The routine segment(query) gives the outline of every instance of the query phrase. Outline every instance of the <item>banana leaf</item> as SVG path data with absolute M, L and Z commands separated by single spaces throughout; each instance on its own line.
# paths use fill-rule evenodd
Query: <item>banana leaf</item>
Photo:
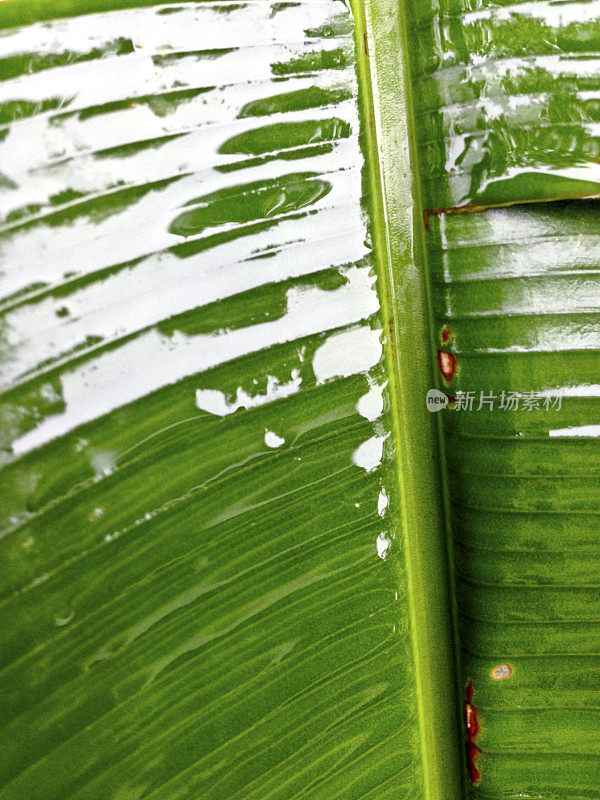
M 586 0 L 539 0 L 515 3 L 463 0 L 406 0 L 411 49 L 411 74 L 415 85 L 414 128 L 417 139 L 423 201 L 425 209 L 494 205 L 600 195 L 600 4 Z
M 598 3 L 354 2 L 315 0 L 235 2 L 127 0 L 8 0 L 0 4 L 0 481 L 0 731 L 0 800 L 335 800 L 596 797 L 600 786 L 598 540 L 600 241 L 598 215 Z M 431 414 L 425 400 L 436 386 L 444 408 Z
M 596 796 L 600 783 L 598 727 L 600 631 L 598 512 L 600 317 L 600 204 L 593 197 L 599 195 L 599 3 L 418 3 L 408 0 L 405 21 L 410 43 L 414 131 L 413 160 L 424 214 L 419 251 L 429 274 L 433 344 L 439 358 L 438 388 L 454 401 L 440 415 L 453 555 L 460 670 L 465 712 L 467 762 L 473 797 L 587 798 Z

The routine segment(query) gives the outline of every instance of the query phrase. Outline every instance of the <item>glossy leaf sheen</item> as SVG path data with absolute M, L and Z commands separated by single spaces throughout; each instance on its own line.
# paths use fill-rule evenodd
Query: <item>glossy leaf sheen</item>
M 540 1 L 511 3 L 464 0 L 406 0 L 411 30 L 411 65 L 416 86 L 415 129 L 418 141 L 424 207 L 431 209 L 469 205 L 487 205 L 600 194 L 600 4 L 596 0 Z
M 524 796 L 593 798 L 600 784 L 596 717 L 600 700 L 599 592 L 600 547 L 598 539 L 600 438 L 598 365 L 600 302 L 594 291 L 600 268 L 599 204 L 572 201 L 491 210 L 472 216 L 445 215 L 434 221 L 428 235 L 436 330 L 452 330 L 451 349 L 460 365 L 451 392 L 474 391 L 473 410 L 443 411 L 454 539 L 463 681 L 471 680 L 481 721 L 479 770 L 482 778 L 472 795 L 483 798 Z M 513 667 L 510 679 L 494 680 L 492 672 L 503 663 Z M 518 408 L 501 410 L 502 392 L 519 397 Z M 494 410 L 480 403 L 480 392 L 496 398 Z M 562 397 L 560 408 L 550 401 L 546 409 L 543 394 Z
M 417 544 L 440 535 L 423 508 L 438 490 L 420 440 L 429 423 L 420 395 L 441 348 L 448 393 L 475 392 L 473 411 L 441 411 L 446 497 L 452 531 L 460 687 L 466 694 L 474 798 L 595 798 L 600 784 L 598 725 L 600 637 L 598 516 L 600 268 L 598 203 L 570 200 L 599 194 L 600 2 L 464 0 L 366 4 L 366 26 L 337 0 L 156 4 L 149 0 L 13 0 L 0 4 L 1 296 L 0 380 L 1 478 L 0 675 L 3 687 L 0 800 L 266 799 L 449 800 L 455 741 L 439 745 L 449 720 L 435 715 L 452 682 L 452 664 L 434 631 L 449 630 L 451 612 L 439 563 L 430 580 L 438 611 L 424 601 L 427 563 Z M 413 135 L 417 232 L 411 251 L 410 200 L 403 151 Z M 561 408 L 522 407 L 530 392 L 563 395 Z M 498 409 L 502 392 L 521 397 L 518 410 Z M 477 409 L 481 391 L 496 396 L 496 410 Z M 431 319 L 419 306 L 417 286 L 430 293 Z M 412 74 L 412 98 L 401 81 L 405 55 Z M 428 323 L 433 333 L 428 361 L 420 337 Z M 358 74 L 368 114 L 358 117 Z
M 453 396 L 472 392 L 473 407 L 441 411 L 447 476 L 447 497 L 452 528 L 462 687 L 471 687 L 478 725 L 476 743 L 473 797 L 596 798 L 600 784 L 597 732 L 600 644 L 598 579 L 600 556 L 598 539 L 600 432 L 598 424 L 600 324 L 600 208 L 597 201 L 573 199 L 598 193 L 600 73 L 598 69 L 600 3 L 596 2 L 500 2 L 453 0 L 435 3 L 407 1 L 405 24 L 414 32 L 409 52 L 414 91 L 415 158 L 426 222 L 424 251 L 430 278 L 434 352 L 440 348 L 456 358 L 455 377 L 437 386 Z
M 3 122 L 1 408 L 2 447 L 0 665 L 3 690 L 0 798 L 8 800 L 117 800 L 351 798 L 422 797 L 423 785 L 412 643 L 380 315 L 367 222 L 351 17 L 341 1 L 289 3 L 113 3 L 101 14 L 99 4 L 2 3 L 0 110 Z M 64 16 L 45 25 L 34 20 Z

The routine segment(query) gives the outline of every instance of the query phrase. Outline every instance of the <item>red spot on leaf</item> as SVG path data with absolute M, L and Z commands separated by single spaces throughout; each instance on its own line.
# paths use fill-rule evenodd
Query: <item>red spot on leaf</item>
M 450 340 L 452 336 L 451 330 L 448 326 L 444 326 L 441 331 L 441 340 L 442 344 L 447 344 Z
M 466 752 L 469 777 L 472 784 L 478 784 L 481 779 L 481 774 L 477 765 L 477 762 L 482 752 L 480 747 L 476 743 L 476 739 L 481 729 L 479 720 L 478 711 L 473 702 L 474 692 L 471 680 L 466 685 L 464 707 L 464 717 L 466 732 Z
M 466 687 L 465 694 L 465 701 L 468 703 L 472 703 L 474 696 L 474 690 L 471 682 L 470 679 Z
M 469 777 L 470 782 L 475 785 L 479 784 L 481 780 L 481 774 L 475 761 L 480 757 L 482 750 L 473 742 L 467 742 L 467 758 Z
M 458 363 L 457 360 L 453 354 L 447 351 L 442 350 L 438 350 L 437 356 L 439 365 L 444 381 L 449 384 L 455 375 Z

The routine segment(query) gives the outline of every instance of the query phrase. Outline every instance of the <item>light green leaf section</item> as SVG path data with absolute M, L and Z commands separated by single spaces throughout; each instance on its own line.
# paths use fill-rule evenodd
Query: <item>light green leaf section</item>
M 391 325 L 390 270 L 410 267 L 409 229 L 371 222 L 382 203 L 380 177 L 372 160 L 377 144 L 373 131 L 360 125 L 353 17 L 342 2 L 113 3 L 21 2 L 0 3 L 0 96 L 2 169 L 0 407 L 2 441 L 0 562 L 1 800 L 377 800 L 457 797 L 458 769 L 440 770 L 459 746 L 449 621 L 438 500 L 431 478 L 432 430 L 423 441 L 394 420 L 401 391 L 430 383 L 429 366 L 398 376 L 395 348 L 411 336 L 408 327 Z M 389 230 L 404 247 L 402 261 L 385 261 Z M 364 82 L 365 119 L 374 117 Z M 361 80 L 368 81 L 369 65 L 360 61 Z M 422 403 L 417 390 L 405 402 Z
M 407 73 L 405 26 L 396 2 L 365 3 L 364 13 L 357 11 L 359 54 L 362 81 L 372 99 L 372 109 L 366 120 L 372 155 L 370 162 L 373 184 L 381 186 L 381 201 L 375 203 L 375 232 L 381 255 L 384 307 L 397 358 L 389 365 L 398 389 L 395 400 L 395 431 L 399 447 L 400 480 L 409 552 L 408 563 L 415 636 L 415 651 L 426 788 L 428 798 L 462 797 L 461 736 L 458 724 L 455 669 L 454 610 L 450 591 L 449 544 L 444 537 L 441 498 L 443 470 L 436 434 L 436 421 L 425 409 L 426 393 L 436 383 L 432 368 L 428 277 L 418 235 L 420 219 L 418 185 L 413 182 L 410 153 L 412 130 L 411 119 L 413 104 Z
M 593 800 L 599 791 L 600 611 L 598 596 L 600 267 L 598 203 L 566 200 L 598 193 L 599 3 L 593 2 L 354 2 L 199 2 L 12 0 L 0 4 L 0 384 L 1 481 L 0 592 L 0 800 L 456 800 L 463 797 L 459 708 L 469 681 L 480 721 L 470 751 L 474 799 Z M 434 385 L 458 399 L 458 408 L 427 414 L 424 394 Z M 432 367 L 439 349 L 456 360 L 456 373 L 444 382 Z

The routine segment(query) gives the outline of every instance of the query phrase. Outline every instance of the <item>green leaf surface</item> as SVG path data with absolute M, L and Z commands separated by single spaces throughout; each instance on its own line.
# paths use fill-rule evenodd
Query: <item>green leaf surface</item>
M 0 719 L 0 800 L 439 800 L 594 799 L 600 786 L 599 414 L 600 281 L 600 167 L 599 2 L 393 1 L 302 0 L 298 1 L 9 0 L 0 4 Z M 437 414 L 428 413 L 424 397 L 434 385 L 454 401 Z
M 409 0 L 398 16 L 412 77 L 408 101 L 415 184 L 415 249 L 430 282 L 432 349 L 443 365 L 452 359 L 454 373 L 438 374 L 438 388 L 459 402 L 440 412 L 449 527 L 452 532 L 460 679 L 465 703 L 466 738 L 473 798 L 591 798 L 597 796 L 600 779 L 597 734 L 600 688 L 596 679 L 600 649 L 598 514 L 600 510 L 598 467 L 600 456 L 599 398 L 600 296 L 597 291 L 600 262 L 598 201 L 576 198 L 597 193 L 598 3 L 414 3 Z M 384 122 L 382 135 L 392 141 L 397 128 Z M 393 104 L 383 104 L 382 119 L 392 112 Z
M 2 202 L 1 443 L 0 554 L 1 800 L 246 800 L 423 798 L 430 790 L 419 692 L 439 672 L 433 691 L 439 733 L 459 747 L 446 582 L 427 554 L 432 547 L 439 563 L 439 501 L 420 517 L 420 539 L 408 540 L 406 520 L 417 512 L 398 480 L 399 457 L 384 266 L 375 256 L 374 184 L 363 160 L 374 144 L 360 118 L 352 15 L 336 0 L 286 3 L 1 3 Z M 422 652 L 432 610 L 441 636 Z M 444 783 L 459 784 L 458 761 Z
M 482 780 L 472 792 L 475 797 L 541 796 L 547 798 L 595 798 L 600 781 L 596 724 L 600 699 L 599 597 L 600 543 L 598 539 L 600 438 L 598 369 L 600 341 L 600 298 L 595 290 L 600 272 L 599 204 L 574 201 L 490 210 L 473 216 L 444 215 L 432 221 L 428 236 L 437 333 L 451 332 L 446 349 L 455 355 L 459 367 L 448 391 L 464 400 L 455 410 L 443 410 L 457 582 L 462 681 L 471 681 L 482 730 L 476 741 L 482 751 L 478 764 Z M 494 670 L 506 663 L 513 669 L 510 678 L 494 680 Z
M 446 0 L 440 3 L 427 0 L 406 0 L 410 42 L 411 69 L 415 88 L 415 128 L 418 144 L 424 208 L 435 209 L 469 205 L 488 205 L 600 194 L 600 156 L 600 5 L 587 0 L 516 2 L 472 2 L 468 0 Z

